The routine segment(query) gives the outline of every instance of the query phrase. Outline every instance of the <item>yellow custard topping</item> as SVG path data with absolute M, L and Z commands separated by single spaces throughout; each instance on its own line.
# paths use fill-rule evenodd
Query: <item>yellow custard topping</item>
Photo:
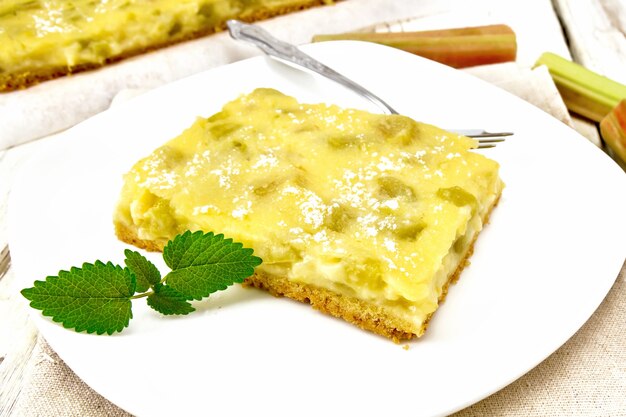
M 26 86 L 28 80 L 50 77 L 85 67 L 89 68 L 117 59 L 210 33 L 222 28 L 226 20 L 236 18 L 251 21 L 330 1 L 326 0 L 71 0 L 1 0 L 0 5 L 0 91 Z
M 139 239 L 163 244 L 175 235 L 188 229 L 220 232 L 251 247 L 264 260 L 259 271 L 389 308 L 415 323 L 414 333 L 419 334 L 421 326 L 436 309 L 444 287 L 465 256 L 502 189 L 497 163 L 472 151 L 477 141 L 398 115 L 382 115 L 321 104 L 300 104 L 295 99 L 270 89 L 258 89 L 225 105 L 222 111 L 208 118 L 200 118 L 180 135 L 137 163 L 126 176 L 115 218 L 118 230 L 132 230 Z

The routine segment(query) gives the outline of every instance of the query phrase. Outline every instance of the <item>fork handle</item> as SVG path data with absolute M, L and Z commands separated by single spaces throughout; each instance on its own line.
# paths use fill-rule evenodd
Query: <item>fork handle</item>
M 364 97 L 378 106 L 388 114 L 398 114 L 391 106 L 365 88 L 306 54 L 294 45 L 288 43 L 277 39 L 260 27 L 255 25 L 247 24 L 237 20 L 228 20 L 227 24 L 229 31 L 231 37 L 235 39 L 245 41 L 255 45 L 266 54 L 274 58 L 288 62 L 315 72 L 336 82 Z

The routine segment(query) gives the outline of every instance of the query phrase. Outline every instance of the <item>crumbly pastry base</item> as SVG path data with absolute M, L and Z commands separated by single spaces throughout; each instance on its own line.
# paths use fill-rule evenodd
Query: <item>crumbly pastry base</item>
M 357 298 L 343 295 L 326 289 L 291 281 L 284 277 L 271 275 L 261 272 L 257 272 L 252 276 L 247 278 L 243 285 L 249 287 L 253 287 L 265 290 L 278 297 L 283 296 L 302 302 L 311 304 L 312 307 L 324 313 L 340 318 L 361 328 L 391 339 L 396 343 L 422 336 L 426 330 L 433 313 L 429 315 L 417 332 L 413 332 L 414 323 L 399 317 L 383 306 L 371 304 Z M 119 223 L 115 223 L 117 237 L 125 242 L 150 251 L 162 251 L 167 242 L 140 239 L 135 230 Z M 474 236 L 466 253 L 454 272 L 449 276 L 447 281 L 443 286 L 439 300 L 440 304 L 445 301 L 450 285 L 457 282 L 463 270 L 470 263 L 469 259 L 473 253 L 475 243 L 480 233 Z M 499 202 L 499 196 L 483 218 L 483 227 L 488 223 L 491 212 Z
M 389 338 L 398 344 L 402 341 L 422 336 L 426 330 L 434 312 L 428 316 L 417 332 L 412 331 L 414 324 L 397 316 L 384 307 L 368 303 L 354 297 L 346 296 L 325 289 L 290 281 L 284 277 L 279 277 L 261 273 L 257 273 L 244 281 L 244 286 L 250 286 L 266 290 L 276 296 L 284 296 L 301 302 L 310 303 L 312 307 L 320 311 L 343 319 L 361 328 Z M 447 282 L 443 285 L 441 294 L 439 298 L 439 304 L 445 301 L 450 285 L 456 283 L 465 267 L 470 264 L 469 259 L 473 253 L 475 243 L 480 233 L 477 233 L 473 238 L 466 253 L 459 263 L 456 269 L 448 278 Z M 488 223 L 491 212 L 499 202 L 499 196 L 483 218 L 483 227 Z
M 139 238 L 137 232 L 136 228 L 128 226 L 118 222 L 115 222 L 115 233 L 119 240 L 142 249 L 155 252 L 162 252 L 167 242 L 166 240 L 148 240 Z
M 278 297 L 283 296 L 306 303 L 310 303 L 312 307 L 324 313 L 340 318 L 361 328 L 391 339 L 396 343 L 416 337 L 420 337 L 427 329 L 432 313 L 427 318 L 417 332 L 412 331 L 415 324 L 399 317 L 385 307 L 364 302 L 358 298 L 342 295 L 326 289 L 290 281 L 286 278 L 256 272 L 252 277 L 247 278 L 243 285 L 263 289 Z M 455 271 L 444 285 L 439 300 L 439 304 L 445 300 L 450 284 L 456 282 L 465 266 L 469 264 L 468 258 L 472 255 L 474 242 L 473 241 L 467 253 Z
M 142 48 L 126 51 L 124 53 L 108 58 L 102 63 L 87 63 L 71 66 L 55 67 L 36 69 L 15 73 L 0 74 L 0 92 L 8 92 L 27 88 L 42 82 L 73 74 L 95 69 L 135 56 L 187 41 L 200 38 L 226 29 L 226 24 L 224 20 L 218 25 L 205 28 L 178 39 L 170 40 Z M 261 10 L 252 16 L 243 17 L 238 19 L 250 23 L 326 4 L 329 1 L 319 0 L 303 0 L 301 4 L 272 10 Z

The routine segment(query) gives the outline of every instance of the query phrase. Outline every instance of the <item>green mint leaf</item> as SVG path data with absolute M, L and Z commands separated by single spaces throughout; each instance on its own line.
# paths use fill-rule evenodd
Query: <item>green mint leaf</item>
M 165 278 L 167 284 L 180 293 L 185 295 L 189 298 L 198 300 L 219 290 L 223 290 L 234 283 L 240 283 L 254 273 L 254 267 L 262 263 L 261 259 L 252 255 L 253 249 L 244 248 L 242 244 L 233 242 L 231 238 L 226 240 L 222 234 L 204 233 L 200 231 L 193 233 L 188 231 L 177 236 L 165 246 L 163 253 L 165 262 L 172 270 Z
M 127 327 L 132 316 L 131 307 L 131 298 L 135 292 L 136 282 L 135 276 L 126 268 L 109 263 L 105 264 L 97 260 L 94 264 L 84 263 L 81 269 L 74 267 L 67 271 L 60 271 L 58 276 L 48 276 L 45 281 L 35 281 L 33 287 L 22 290 L 22 295 L 31 301 L 30 306 L 36 309 L 42 310 L 43 315 L 52 317 L 53 321 L 62 323 L 65 328 L 73 328 L 78 332 L 86 331 L 87 333 L 110 334 L 121 331 Z
M 127 249 L 124 252 L 126 256 L 125 261 L 126 266 L 135 274 L 137 282 L 136 291 L 139 292 L 147 292 L 150 287 L 155 285 L 161 281 L 161 274 L 155 265 L 138 252 Z
M 196 310 L 187 300 L 187 297 L 181 294 L 169 286 L 160 284 L 155 286 L 155 292 L 147 297 L 147 303 L 150 307 L 164 315 L 186 315 Z

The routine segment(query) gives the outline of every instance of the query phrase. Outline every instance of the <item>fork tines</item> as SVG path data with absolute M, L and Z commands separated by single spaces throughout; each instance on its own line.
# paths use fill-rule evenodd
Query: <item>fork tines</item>
M 513 135 L 513 133 L 511 132 L 490 132 L 482 130 L 483 131 L 475 131 L 477 133 L 473 133 L 474 131 L 473 131 L 469 134 L 464 135 L 466 136 L 474 138 L 487 138 L 504 137 Z
M 505 138 L 504 137 L 513 135 L 513 132 L 489 132 L 484 130 L 478 129 L 472 129 L 470 130 L 450 130 L 453 132 L 469 137 L 478 139 L 479 144 L 478 148 L 481 149 L 492 148 L 496 146 L 495 143 L 504 142 Z

